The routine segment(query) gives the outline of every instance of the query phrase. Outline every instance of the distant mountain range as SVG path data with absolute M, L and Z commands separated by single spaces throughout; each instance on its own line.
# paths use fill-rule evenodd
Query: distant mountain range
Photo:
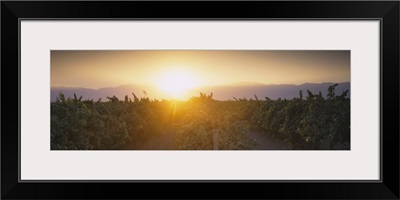
M 235 98 L 248 98 L 246 99 L 254 98 L 254 94 L 260 99 L 267 97 L 271 99 L 275 99 L 282 98 L 291 99 L 295 97 L 299 97 L 299 91 L 302 90 L 304 98 L 307 96 L 307 90 L 308 90 L 317 95 L 320 91 L 325 98 L 327 94 L 329 86 L 336 84 L 331 82 L 321 83 L 305 83 L 300 85 L 286 84 L 270 85 L 254 82 L 241 82 L 232 84 L 213 86 L 208 86 L 196 88 L 188 92 L 188 97 L 199 96 L 200 92 L 207 94 L 213 93 L 213 98 L 219 100 L 227 100 Z M 156 98 L 160 93 L 157 88 L 138 85 L 123 85 L 116 87 L 111 87 L 95 89 L 76 87 L 51 87 L 51 101 L 55 101 L 61 91 L 67 99 L 67 96 L 73 98 L 74 92 L 79 99 L 81 95 L 83 100 L 92 99 L 96 101 L 100 98 L 104 101 L 108 101 L 107 96 L 115 96 L 122 100 L 127 94 L 131 99 L 134 92 L 139 98 L 145 96 L 144 91 L 147 93 L 150 99 Z M 335 90 L 337 95 L 341 95 L 344 90 L 349 90 L 348 97 L 350 97 L 350 82 L 342 82 L 344 83 L 339 83 Z

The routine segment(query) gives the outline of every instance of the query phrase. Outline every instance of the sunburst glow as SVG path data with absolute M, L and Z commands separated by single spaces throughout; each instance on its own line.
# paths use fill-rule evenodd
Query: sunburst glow
M 193 88 L 194 86 L 195 88 L 195 77 L 190 73 L 186 71 L 182 70 L 171 70 L 162 74 L 158 79 L 158 86 L 160 90 L 167 94 L 171 97 L 174 98 L 178 98 L 183 96 L 188 90 Z

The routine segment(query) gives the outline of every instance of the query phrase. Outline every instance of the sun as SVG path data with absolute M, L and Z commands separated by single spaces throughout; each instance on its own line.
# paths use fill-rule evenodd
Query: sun
M 187 91 L 195 86 L 195 80 L 193 75 L 187 71 L 183 70 L 169 70 L 161 75 L 158 80 L 158 86 L 160 89 L 162 91 L 172 98 L 178 98 L 183 96 Z

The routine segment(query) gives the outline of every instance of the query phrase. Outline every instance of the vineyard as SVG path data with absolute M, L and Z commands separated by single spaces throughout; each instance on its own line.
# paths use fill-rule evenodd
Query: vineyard
M 337 149 L 350 149 L 350 100 L 347 96 L 348 91 L 344 91 L 339 95 L 334 94 L 337 84 L 328 87 L 328 94 L 325 99 L 321 94 L 314 94 L 307 90 L 307 97 L 303 98 L 303 92 L 299 91 L 299 96 L 290 100 L 284 99 L 271 100 L 267 97 L 260 99 L 256 96 L 250 99 L 240 98 L 227 101 L 220 101 L 213 99 L 213 93 L 208 95 L 203 93 L 186 101 L 150 99 L 146 97 L 138 98 L 133 92 L 131 97 L 127 95 L 122 101 L 114 96 L 108 97 L 108 102 L 88 100 L 84 100 L 80 97 L 66 98 L 61 92 L 56 101 L 51 103 L 51 150 L 131 150 L 154 149 L 190 150 L 248 150 L 257 149 L 257 140 L 251 137 L 251 133 L 255 132 L 262 137 L 271 139 L 285 145 L 285 149 L 302 150 Z M 154 147 L 148 146 L 149 141 L 157 141 Z

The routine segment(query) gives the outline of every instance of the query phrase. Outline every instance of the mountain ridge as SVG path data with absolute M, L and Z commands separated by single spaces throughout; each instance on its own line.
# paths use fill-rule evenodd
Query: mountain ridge
M 186 93 L 189 97 L 198 96 L 200 92 L 208 94 L 213 93 L 215 99 L 220 100 L 230 100 L 234 98 L 254 98 L 254 94 L 261 98 L 267 97 L 271 99 L 275 99 L 282 98 L 291 99 L 295 97 L 299 97 L 299 91 L 302 90 L 304 96 L 307 96 L 307 89 L 317 95 L 321 90 L 321 94 L 326 97 L 329 86 L 337 83 L 332 82 L 314 83 L 305 83 L 297 85 L 293 84 L 266 84 L 255 82 L 239 82 L 222 85 L 205 86 L 192 89 Z M 145 96 L 144 91 L 151 97 L 155 95 L 156 96 L 161 94 L 156 87 L 140 85 L 138 84 L 127 84 L 114 87 L 106 87 L 94 89 L 82 87 L 73 87 L 59 86 L 51 87 L 51 101 L 55 101 L 60 91 L 67 97 L 71 97 L 72 99 L 74 93 L 78 96 L 82 96 L 84 100 L 92 99 L 97 100 L 101 97 L 103 101 L 107 100 L 106 96 L 115 96 L 122 100 L 125 95 L 131 96 L 134 92 L 138 97 Z M 350 82 L 340 82 L 336 88 L 336 94 L 338 95 L 342 93 L 342 91 L 348 90 L 350 91 Z M 347 97 L 351 97 L 349 92 Z

